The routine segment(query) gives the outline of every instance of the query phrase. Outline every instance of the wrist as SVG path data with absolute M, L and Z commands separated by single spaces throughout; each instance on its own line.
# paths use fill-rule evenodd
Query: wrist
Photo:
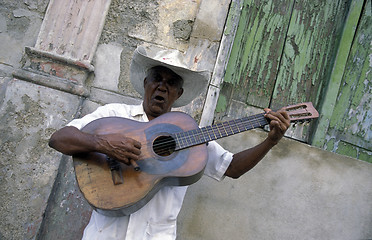
M 273 139 L 269 137 L 268 136 L 265 140 L 266 144 L 271 148 L 278 144 L 279 140 Z
M 91 139 L 90 141 L 92 145 L 92 151 L 97 152 L 104 153 L 104 146 L 105 141 L 100 135 L 94 134 L 95 135 L 91 135 Z

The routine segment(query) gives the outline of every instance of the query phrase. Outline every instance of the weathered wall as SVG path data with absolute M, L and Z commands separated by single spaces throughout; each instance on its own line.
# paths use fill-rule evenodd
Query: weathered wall
M 229 0 L 221 1 L 216 4 L 212 1 L 170 1 L 166 0 L 152 1 L 110 0 L 84 1 L 2 1 L 1 7 L 0 37 L 2 41 L 0 58 L 1 108 L 1 137 L 2 149 L 1 168 L 3 173 L 0 178 L 2 193 L 1 218 L 6 220 L 0 223 L 0 238 L 11 239 L 75 239 L 80 237 L 83 229 L 89 218 L 91 209 L 84 201 L 77 188 L 70 158 L 64 158 L 46 145 L 50 135 L 75 117 L 81 116 L 95 109 L 100 105 L 111 102 L 140 103 L 139 95 L 130 86 L 128 68 L 133 51 L 137 45 L 144 43 L 166 48 L 175 48 L 185 52 L 189 64 L 194 68 L 212 71 L 229 5 Z M 197 100 L 182 109 L 199 119 L 206 94 L 201 94 Z M 99 26 L 107 18 L 101 35 Z M 110 7 L 106 18 L 105 10 L 108 2 Z
M 0 198 L 1 204 L 1 216 L 3 220 L 0 224 L 1 234 L 5 239 L 31 239 L 35 237 L 43 220 L 43 216 L 55 179 L 60 162 L 60 155 L 48 147 L 47 143 L 51 134 L 75 114 L 79 104 L 77 97 L 43 87 L 16 79 L 13 79 L 6 83 L 6 90 L 0 110 L 1 132 L 1 179 L 0 189 L 2 193 Z M 71 102 L 65 102 L 68 97 Z
M 2 0 L 0 8 L 0 86 L 0 147 L 1 151 L 0 166 L 1 171 L 0 180 L 1 200 L 0 211 L 0 239 L 79 239 L 89 218 L 91 209 L 85 202 L 77 188 L 70 157 L 63 157 L 46 145 L 52 132 L 63 126 L 72 119 L 90 112 L 102 104 L 114 102 L 139 103 L 139 96 L 130 85 L 128 72 L 131 55 L 136 46 L 143 43 L 184 50 L 191 66 L 196 69 L 214 69 L 230 1 L 199 0 L 193 1 L 179 0 L 175 1 L 165 0 L 150 1 L 112 0 L 96 51 L 87 51 L 94 59 L 77 62 L 72 53 L 65 59 L 60 58 L 65 54 L 58 44 L 51 47 L 54 52 L 52 57 L 25 55 L 25 47 L 42 46 L 35 43 L 47 35 L 38 33 L 44 19 L 51 19 L 44 17 L 49 0 L 6 1 Z M 286 219 L 287 226 L 295 225 L 298 219 L 290 216 L 302 214 L 308 208 L 315 218 L 302 218 L 303 221 L 311 221 L 311 226 L 318 226 L 315 217 L 324 216 L 314 210 L 322 199 L 328 203 L 324 207 L 332 216 L 328 219 L 333 221 L 335 227 L 328 232 L 332 237 L 344 222 L 355 228 L 356 235 L 371 239 L 371 234 L 366 230 L 371 224 L 371 211 L 365 203 L 371 196 L 370 165 L 361 165 L 353 159 L 339 160 L 339 156 L 301 145 L 293 152 L 272 152 L 260 168 L 238 181 L 228 180 L 218 184 L 205 179 L 191 188 L 180 217 L 179 239 L 217 239 L 226 238 L 247 239 L 246 234 L 255 238 L 272 238 L 289 235 L 281 231 L 282 225 L 277 225 L 278 219 Z M 332 177 L 338 180 L 335 184 L 341 189 L 345 184 L 353 194 L 339 195 L 341 200 L 335 202 L 345 207 L 359 224 L 336 220 L 344 217 L 337 207 L 331 203 L 336 190 L 331 188 Z M 206 95 L 205 92 L 191 104 L 181 109 L 200 119 Z M 275 197 L 290 202 L 281 210 L 272 202 Z M 235 198 L 243 199 L 253 192 L 260 197 L 248 200 L 249 204 L 242 200 L 237 208 Z M 303 228 L 296 232 L 290 232 L 294 238 L 302 238 L 309 228 Z M 297 165 L 296 157 L 303 151 L 309 153 L 310 158 L 298 159 L 303 165 Z M 269 231 L 259 228 L 272 215 Z M 346 171 L 355 181 L 340 178 L 338 174 Z M 261 219 L 244 222 L 247 207 L 253 207 L 248 212 L 250 219 Z M 275 195 L 271 195 L 273 182 L 279 187 Z M 228 210 L 220 211 L 228 201 L 233 201 Z M 324 162 L 316 161 L 310 156 L 326 158 Z M 296 181 L 304 183 L 305 187 L 297 189 Z M 306 205 L 297 205 L 293 202 L 305 200 Z M 214 222 L 215 217 L 210 214 L 221 216 L 221 221 Z M 296 193 L 296 198 L 290 198 L 287 192 Z M 240 225 L 233 220 L 241 218 L 244 224 Z M 222 142 L 228 147 L 236 141 Z M 292 166 L 288 171 L 283 167 L 285 163 Z M 281 171 L 277 171 L 274 176 L 270 176 L 278 166 Z M 322 179 L 316 172 L 325 172 Z M 318 194 L 309 200 L 311 192 Z M 250 188 L 244 187 L 247 183 L 254 185 Z M 55 31 L 56 37 L 64 32 Z M 265 210 L 263 206 L 276 206 Z M 41 49 L 31 49 L 32 54 Z M 85 3 L 74 0 L 73 4 Z M 238 138 L 239 143 L 247 140 Z M 294 176 L 294 182 L 287 176 Z M 353 211 L 350 206 L 358 206 Z M 245 222 L 251 226 L 247 230 Z M 273 158 L 278 153 L 279 159 Z M 291 211 L 286 213 L 287 206 Z M 286 142 L 292 146 L 294 142 Z M 263 175 L 263 180 L 257 175 Z
M 287 240 L 304 239 L 334 239 L 343 240 L 372 238 L 372 207 L 371 203 L 372 193 L 372 164 L 362 161 L 328 152 L 290 139 L 283 139 L 257 166 L 248 173 L 237 180 L 225 179 L 221 182 L 205 177 L 197 183 L 189 187 L 178 222 L 178 239 L 196 240 L 201 239 L 209 240 L 214 239 L 259 239 L 272 240 L 283 239 Z M 255 130 L 218 141 L 228 149 L 234 152 L 242 150 L 244 146 L 253 146 L 263 140 L 266 136 L 265 132 Z
M 61 107 L 61 96 L 51 97 L 53 93 L 45 88 L 18 80 L 12 79 L 12 72 L 22 65 L 25 46 L 35 44 L 37 36 L 48 1 L 1 1 L 0 12 L 0 124 L 1 137 L 0 142 L 0 149 L 1 153 L 0 162 L 0 213 L 1 218 L 0 225 L 0 239 L 28 239 L 33 237 L 37 232 L 41 223 L 43 214 L 57 170 L 59 162 L 59 155 L 48 149 L 46 142 L 50 134 L 58 125 L 63 124 L 64 115 L 60 112 L 64 111 L 65 116 L 74 113 L 73 105 L 68 108 Z

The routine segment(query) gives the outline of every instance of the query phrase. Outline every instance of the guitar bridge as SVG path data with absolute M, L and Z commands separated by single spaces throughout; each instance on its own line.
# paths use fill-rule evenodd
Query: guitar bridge
M 115 185 L 123 184 L 124 182 L 123 176 L 122 174 L 122 170 L 121 166 L 119 162 L 115 160 L 110 158 L 111 157 L 107 157 L 107 161 L 110 169 L 111 171 L 113 183 Z

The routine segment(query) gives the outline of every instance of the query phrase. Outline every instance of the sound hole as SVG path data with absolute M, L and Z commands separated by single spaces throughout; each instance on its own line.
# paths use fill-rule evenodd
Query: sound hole
M 174 152 L 176 147 L 176 143 L 174 139 L 170 136 L 160 136 L 154 140 L 153 147 L 154 152 L 158 155 L 161 156 L 168 156 Z

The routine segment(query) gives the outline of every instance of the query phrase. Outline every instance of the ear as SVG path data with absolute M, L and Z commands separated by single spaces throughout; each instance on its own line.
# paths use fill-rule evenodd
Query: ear
M 144 79 L 144 80 L 143 86 L 144 88 L 147 83 L 147 78 Z
M 178 94 L 178 99 L 183 93 L 184 89 L 182 88 L 180 88 Z

